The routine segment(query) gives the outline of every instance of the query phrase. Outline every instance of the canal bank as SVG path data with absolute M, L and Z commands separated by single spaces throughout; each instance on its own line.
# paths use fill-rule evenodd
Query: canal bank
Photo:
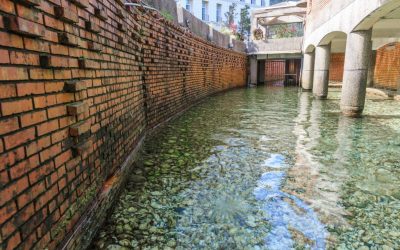
M 314 100 L 310 93 L 301 93 L 295 88 L 260 87 L 255 89 L 238 89 L 214 96 L 192 108 L 147 139 L 133 170 L 129 175 L 127 185 L 92 245 L 96 249 L 128 248 L 191 249 L 228 247 L 232 249 L 280 249 L 294 247 L 309 247 L 315 249 L 338 247 L 345 249 L 368 247 L 372 249 L 397 249 L 400 245 L 398 233 L 400 229 L 399 212 L 399 193 L 396 187 L 400 179 L 399 167 L 400 161 L 396 155 L 400 147 L 400 113 L 392 101 L 368 100 L 364 117 L 360 119 L 350 119 L 340 115 L 339 92 L 331 91 L 327 101 Z

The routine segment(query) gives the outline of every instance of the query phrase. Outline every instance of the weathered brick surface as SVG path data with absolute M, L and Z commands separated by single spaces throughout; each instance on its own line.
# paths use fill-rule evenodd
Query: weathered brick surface
M 387 89 L 394 90 L 400 90 L 400 43 L 393 43 L 384 46 L 377 50 L 376 57 L 375 71 L 374 78 L 374 86 Z
M 30 0 L 18 1 L 0 0 L 0 227 L 0 249 L 26 248 L 55 249 L 72 229 L 108 179 L 123 163 L 147 130 L 164 121 L 203 97 L 230 88 L 245 85 L 246 56 L 214 45 L 151 12 L 143 12 L 135 8 L 127 9 L 114 0 L 97 1 L 91 0 Z M 74 103 L 84 103 L 83 106 L 67 109 Z
M 332 53 L 331 55 L 329 73 L 329 80 L 333 81 L 337 81 L 341 82 L 343 80 L 344 66 L 344 62 L 345 54 L 343 53 Z

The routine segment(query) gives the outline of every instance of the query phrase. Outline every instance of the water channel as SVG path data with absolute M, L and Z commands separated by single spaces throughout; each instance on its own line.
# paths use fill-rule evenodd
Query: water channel
M 92 244 L 92 249 L 318 249 L 400 249 L 400 104 L 390 100 L 368 99 L 363 118 L 355 119 L 340 116 L 340 91 L 331 88 L 328 101 L 313 100 L 311 93 L 302 92 L 296 88 L 268 87 L 259 87 L 252 89 L 238 89 L 210 97 L 171 122 L 147 139 L 126 187 Z

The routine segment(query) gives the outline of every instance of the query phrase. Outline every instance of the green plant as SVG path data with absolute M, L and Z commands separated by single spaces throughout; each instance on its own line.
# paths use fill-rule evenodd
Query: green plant
M 164 17 L 163 18 L 169 21 L 173 21 L 174 18 L 172 14 L 169 12 L 165 10 L 164 10 L 160 12 L 162 13 L 160 14 Z

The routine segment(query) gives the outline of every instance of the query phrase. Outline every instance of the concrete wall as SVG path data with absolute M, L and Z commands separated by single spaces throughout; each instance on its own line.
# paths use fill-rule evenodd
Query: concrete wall
M 257 40 L 253 41 L 249 44 L 249 48 L 248 52 L 251 54 L 267 54 L 290 53 L 301 53 L 302 47 L 302 37 L 297 37 L 293 38 L 285 38 L 277 39 L 261 40 L 257 41 Z
M 217 92 L 246 85 L 246 55 L 216 46 L 182 27 L 164 19 L 156 12 L 143 12 L 137 8 L 128 9 L 122 5 L 122 1 L 111 0 L 78 2 L 41 0 L 38 6 L 28 8 L 20 3 L 9 0 L 1 0 L 0 5 L 0 192 L 0 249 L 52 249 L 63 247 L 67 249 L 84 249 L 104 218 L 124 181 L 125 173 L 131 169 L 134 155 L 146 133 L 204 97 Z M 57 15 L 54 11 L 55 7 L 61 10 Z

